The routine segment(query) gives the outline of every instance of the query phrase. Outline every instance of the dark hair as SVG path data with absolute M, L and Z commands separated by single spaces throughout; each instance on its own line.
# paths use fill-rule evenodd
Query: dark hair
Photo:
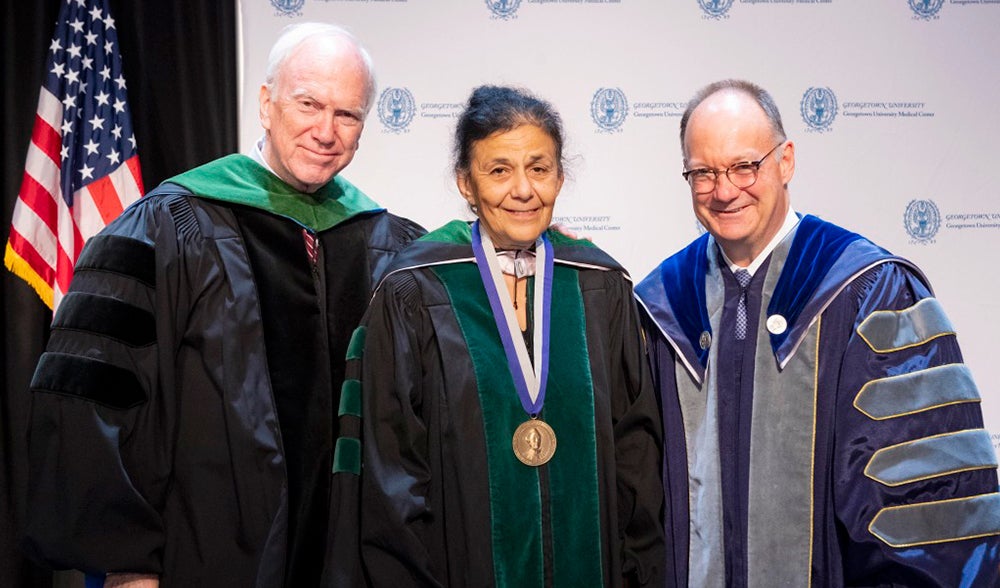
M 686 130 L 689 119 L 693 111 L 706 99 L 712 95 L 721 91 L 730 91 L 744 94 L 752 98 L 763 110 L 770 123 L 775 139 L 785 140 L 786 136 L 778 108 L 772 96 L 760 86 L 746 80 L 728 79 L 715 82 L 700 89 L 689 102 L 682 116 L 680 124 L 680 135 L 681 145 L 683 149 Z
M 530 124 L 538 126 L 550 136 L 555 143 L 557 163 L 561 172 L 564 168 L 563 153 L 563 132 L 561 118 L 551 104 L 534 96 L 526 90 L 511 87 L 484 85 L 474 89 L 464 110 L 459 117 L 455 133 L 454 153 L 456 174 L 467 171 L 470 164 L 472 147 L 476 142 L 484 139 L 498 132 L 506 132 L 524 124 Z

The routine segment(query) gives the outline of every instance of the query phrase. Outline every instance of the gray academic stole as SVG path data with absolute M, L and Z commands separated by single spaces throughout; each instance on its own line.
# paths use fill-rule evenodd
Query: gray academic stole
M 747 553 L 749 587 L 809 586 L 811 575 L 813 512 L 813 458 L 815 438 L 819 319 L 810 327 L 783 369 L 779 369 L 766 327 L 768 305 L 794 237 L 794 230 L 773 250 L 765 279 L 756 342 L 750 452 Z M 687 445 L 689 518 L 689 586 L 725 587 L 725 575 L 718 415 L 717 346 L 712 340 L 703 384 L 699 384 L 678 359 L 675 374 Z M 714 245 L 708 244 L 708 271 L 706 277 L 706 307 L 713 333 L 719 333 L 724 297 L 724 286 Z

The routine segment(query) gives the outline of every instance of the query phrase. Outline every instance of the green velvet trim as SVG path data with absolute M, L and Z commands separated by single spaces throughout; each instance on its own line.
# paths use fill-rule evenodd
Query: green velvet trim
M 345 355 L 346 360 L 362 359 L 366 340 L 367 326 L 361 325 L 354 330 Z
M 419 240 L 454 244 L 467 245 L 471 245 L 471 225 L 465 221 L 457 220 L 452 220 L 444 225 L 420 237 Z
M 268 211 L 291 219 L 316 232 L 323 231 L 359 214 L 381 210 L 378 205 L 352 184 L 338 175 L 312 194 L 300 193 L 246 155 L 234 154 L 216 160 L 171 178 L 166 181 L 177 184 L 201 197 L 244 205 Z
M 359 439 L 350 437 L 341 437 L 337 439 L 334 453 L 332 473 L 352 473 L 356 475 L 360 475 L 361 469 L 361 443 Z
M 361 382 L 356 379 L 345 379 L 342 385 L 340 402 L 339 405 L 338 416 L 352 415 L 361 418 Z
M 600 586 L 603 582 L 599 498 L 594 397 L 585 327 L 585 312 L 576 269 L 556 266 L 554 271 L 550 368 L 543 417 L 553 427 L 558 437 L 557 452 L 549 463 L 553 532 L 555 586 Z
M 586 341 L 582 298 L 575 269 L 555 267 L 553 286 L 552 343 L 547 395 L 541 418 L 552 426 L 558 438 L 557 450 L 549 464 L 550 504 L 542 505 L 538 469 L 521 464 L 512 453 L 511 440 L 516 427 L 528 418 L 516 393 L 499 336 L 476 265 L 465 263 L 432 268 L 447 290 L 473 362 L 483 417 L 489 476 L 492 545 L 495 579 L 497 587 L 543 586 L 544 566 L 542 551 L 541 508 L 549 508 L 552 524 L 554 559 L 552 563 L 555 587 L 603 585 L 593 395 Z

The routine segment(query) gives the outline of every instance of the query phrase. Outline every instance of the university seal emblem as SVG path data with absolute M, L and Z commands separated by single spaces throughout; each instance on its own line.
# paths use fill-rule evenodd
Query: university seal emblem
M 377 106 L 377 110 L 380 121 L 386 129 L 396 133 L 404 132 L 412 121 L 416 111 L 414 98 L 411 92 L 405 88 L 396 88 L 390 87 L 381 92 Z

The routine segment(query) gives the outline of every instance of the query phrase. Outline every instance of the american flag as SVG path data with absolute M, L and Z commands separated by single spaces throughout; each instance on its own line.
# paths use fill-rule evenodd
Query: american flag
M 144 192 L 117 42 L 116 24 L 108 9 L 108 0 L 64 0 L 46 61 L 46 75 L 40 91 L 35 121 L 4 259 L 6 267 L 33 287 L 44 302 L 54 310 L 69 286 L 75 262 L 86 240 L 98 232 Z

